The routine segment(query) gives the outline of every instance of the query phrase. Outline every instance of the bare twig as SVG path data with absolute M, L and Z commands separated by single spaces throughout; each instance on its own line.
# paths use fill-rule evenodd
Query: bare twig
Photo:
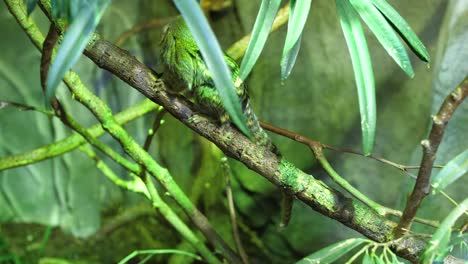
M 122 46 L 131 36 L 145 30 L 160 27 L 165 24 L 170 20 L 173 18 L 171 17 L 163 19 L 153 19 L 143 23 L 137 25 L 119 35 L 119 37 L 115 40 L 115 44 L 118 46 Z
M 166 113 L 167 112 L 163 109 L 155 114 L 155 116 L 152 127 L 148 133 L 148 134 L 145 140 L 143 148 L 147 151 L 149 150 L 152 140 L 155 134 L 161 125 L 162 123 L 162 119 Z
M 436 153 L 443 136 L 446 126 L 456 109 L 464 100 L 468 93 L 468 75 L 458 87 L 453 90 L 445 99 L 441 106 L 437 115 L 433 117 L 433 123 L 429 137 L 421 142 L 423 149 L 423 155 L 415 186 L 408 200 L 401 219 L 395 231 L 397 236 L 402 236 L 410 230 L 411 224 L 422 201 L 430 192 L 430 180 L 433 164 L 436 158 Z
M 296 141 L 297 142 L 310 146 L 313 145 L 317 145 L 324 149 L 327 149 L 344 153 L 348 153 L 358 155 L 367 158 L 373 159 L 382 163 L 389 165 L 398 169 L 406 173 L 409 169 L 419 169 L 421 166 L 406 165 L 400 164 L 381 157 L 379 157 L 372 155 L 365 155 L 361 152 L 350 149 L 341 148 L 325 144 L 315 140 L 306 137 L 302 135 L 295 132 L 284 129 L 273 125 L 263 121 L 260 121 L 261 126 L 265 129 L 275 133 L 286 137 Z M 438 165 L 434 165 L 433 168 L 441 168 L 444 166 Z
M 230 180 L 230 176 L 231 176 L 229 164 L 227 162 L 227 158 L 223 157 L 221 161 L 226 182 L 226 194 L 228 203 L 228 207 L 230 216 L 233 235 L 236 245 L 239 254 L 244 264 L 249 264 L 249 260 L 242 243 L 239 232 L 236 215 L 235 208 Z
M 348 153 L 359 155 L 371 158 L 384 163 L 395 167 L 403 171 L 407 174 L 412 175 L 407 170 L 408 168 L 414 166 L 406 166 L 395 163 L 382 158 L 367 156 L 357 151 L 352 150 L 342 149 L 324 144 L 294 132 L 281 128 L 272 125 L 262 121 L 260 121 L 262 127 L 277 134 L 287 137 L 305 145 L 309 146 L 312 151 L 319 162 L 324 169 L 336 183 L 346 190 L 352 195 L 383 216 L 393 215 L 394 216 L 401 217 L 402 213 L 401 211 L 386 207 L 370 199 L 355 188 L 335 171 L 328 162 L 322 151 L 323 148 Z M 417 218 L 414 220 L 420 223 L 434 227 L 438 227 L 439 221 Z
M 146 151 L 148 151 L 150 147 L 153 138 L 156 132 L 159 128 L 161 124 L 162 119 L 166 113 L 166 112 L 163 108 L 162 110 L 156 113 L 155 116 L 152 126 L 152 127 L 149 131 L 144 143 L 143 148 Z M 146 174 L 146 169 L 142 164 L 142 169 L 140 175 L 139 175 L 142 180 Z

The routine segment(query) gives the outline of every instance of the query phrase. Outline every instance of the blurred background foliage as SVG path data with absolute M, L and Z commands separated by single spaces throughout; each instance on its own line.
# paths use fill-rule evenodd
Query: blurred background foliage
M 0 248 L 10 248 L 5 254 L 17 255 L 20 259 L 33 262 L 42 257 L 55 257 L 73 260 L 77 263 L 109 263 L 117 261 L 135 249 L 158 248 L 190 249 L 160 217 L 154 217 L 154 213 L 138 195 L 121 190 L 102 176 L 88 157 L 76 150 L 60 157 L 27 166 L 0 172 Z M 360 117 L 352 67 L 333 1 L 314 1 L 302 39 L 302 47 L 293 72 L 287 81 L 281 82 L 279 62 L 286 31 L 284 27 L 271 35 L 260 58 L 247 82 L 252 102 L 258 116 L 265 121 L 331 145 L 355 149 L 361 149 Z M 421 151 L 419 143 L 427 134 L 431 114 L 435 113 L 446 94 L 462 80 L 468 71 L 468 15 L 468 1 L 421 0 L 409 1 L 388 1 L 405 18 L 426 45 L 433 60 L 430 69 L 411 54 L 416 76 L 411 80 L 403 73 L 366 28 L 376 81 L 378 114 L 375 154 L 401 164 L 418 165 Z M 280 195 L 277 188 L 236 161 L 230 161 L 233 176 L 232 185 L 243 239 L 251 260 L 287 263 L 339 240 L 359 235 L 355 232 L 319 214 L 300 202 L 295 202 L 291 224 L 283 232 L 278 231 Z M 212 144 L 194 133 L 169 115 L 165 115 L 164 123 L 157 133 L 150 151 L 161 164 L 166 166 L 179 184 L 206 215 L 222 236 L 232 243 L 225 193 L 225 181 L 220 164 L 223 153 Z M 34 48 L 1 2 L 0 7 L 0 31 L 3 39 L 0 43 L 0 99 L 43 107 L 44 101 L 39 82 L 40 53 Z M 153 27 L 132 35 L 118 45 L 157 70 L 157 57 L 162 28 L 167 18 L 178 14 L 170 1 L 139 0 L 135 1 L 114 0 L 102 18 L 97 30 L 106 40 L 117 41 L 121 34 L 139 24 L 153 22 Z M 396 169 L 362 157 L 328 151 L 330 162 L 354 186 L 378 202 L 401 210 L 413 184 L 412 180 Z M 39 113 L 7 108 L 0 111 L 0 157 L 20 153 L 61 139 L 72 133 L 58 121 Z M 209 14 L 213 28 L 223 48 L 227 48 L 250 31 L 260 5 L 259 1 L 236 0 Z M 142 96 L 115 77 L 97 67 L 83 57 L 73 68 L 87 84 L 117 112 L 141 100 Z M 468 106 L 465 102 L 459 109 L 450 124 L 435 164 L 443 164 L 467 148 Z M 324 173 L 314 160 L 309 148 L 281 137 L 272 135 L 282 154 L 300 168 L 339 189 Z M 420 216 L 440 220 L 454 207 L 438 195 L 430 197 L 423 203 Z M 78 121 L 85 125 L 93 125 L 96 121 L 81 105 L 74 102 L 66 89 L 58 89 L 58 96 Z M 142 145 L 153 118 L 147 115 L 125 126 Z M 466 194 L 466 176 L 446 190 L 456 200 L 462 200 Z M 32 15 L 46 33 L 48 23 L 38 8 Z M 186 263 L 191 259 L 178 256 L 159 258 L 172 263 Z M 119 149 L 109 136 L 104 136 L 104 141 Z M 126 174 L 119 166 L 113 166 L 114 171 Z M 424 232 L 428 227 L 417 225 L 416 230 Z

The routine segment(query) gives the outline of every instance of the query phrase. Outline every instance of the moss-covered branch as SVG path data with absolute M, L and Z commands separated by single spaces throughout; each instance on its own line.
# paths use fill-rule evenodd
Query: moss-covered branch
M 395 222 L 388 220 L 357 200 L 348 198 L 309 175 L 303 172 L 285 160 L 279 160 L 277 156 L 267 150 L 260 147 L 250 141 L 234 128 L 223 129 L 208 119 L 198 115 L 192 111 L 190 103 L 183 99 L 167 93 L 165 84 L 154 75 L 152 70 L 147 67 L 126 51 L 119 48 L 96 35 L 85 50 L 85 54 L 99 66 L 111 72 L 155 102 L 164 106 L 167 111 L 193 130 L 214 143 L 229 156 L 240 161 L 276 185 L 288 188 L 301 200 L 319 212 L 334 219 L 339 221 L 373 240 L 381 242 L 392 240 L 392 230 L 397 226 Z M 397 254 L 415 262 L 425 245 L 424 240 L 417 238 L 407 238 L 399 240 L 395 246 Z

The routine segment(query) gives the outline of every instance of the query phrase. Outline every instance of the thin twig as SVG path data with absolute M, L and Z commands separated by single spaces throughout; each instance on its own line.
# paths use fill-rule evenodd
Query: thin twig
M 315 140 L 309 138 L 295 132 L 284 129 L 273 125 L 263 121 L 260 121 L 261 126 L 265 129 L 275 133 L 286 137 L 308 146 L 314 145 L 318 145 L 325 149 L 327 149 L 344 153 L 348 153 L 358 155 L 366 158 L 370 158 L 385 164 L 389 165 L 398 169 L 405 172 L 410 169 L 418 169 L 420 166 L 405 165 L 394 162 L 381 157 L 379 157 L 372 155 L 365 155 L 361 152 L 349 149 L 345 149 L 325 144 Z M 435 165 L 434 168 L 439 168 L 444 167 L 439 165 Z
M 156 113 L 155 116 L 152 126 L 153 127 L 149 130 L 143 146 L 143 149 L 148 152 L 149 149 L 151 145 L 152 140 L 157 131 L 161 125 L 162 121 L 162 119 L 166 113 L 166 112 L 163 108 L 162 110 Z M 146 168 L 142 164 L 142 169 L 140 175 L 139 175 L 141 179 L 144 179 L 144 175 L 146 174 Z
M 162 119 L 167 112 L 163 109 L 155 114 L 155 117 L 153 122 L 152 127 L 148 133 L 148 134 L 145 140 L 143 148 L 144 149 L 147 151 L 149 150 L 152 140 L 157 131 L 161 125 L 162 123 Z
M 230 172 L 230 168 L 226 157 L 222 157 L 221 164 L 223 169 L 223 173 L 226 181 L 226 194 L 228 203 L 228 207 L 230 216 L 233 235 L 236 245 L 238 252 L 244 264 L 249 264 L 249 259 L 246 253 L 241 240 L 238 227 L 236 214 L 231 185 L 230 180 L 231 173 Z
M 261 125 L 265 129 L 294 140 L 310 147 L 318 161 L 324 169 L 335 182 L 356 198 L 374 210 L 379 214 L 383 216 L 394 215 L 392 216 L 402 217 L 402 212 L 398 210 L 386 207 L 377 203 L 363 194 L 337 173 L 328 162 L 322 151 L 323 148 L 355 154 L 365 156 L 363 157 L 368 157 L 357 151 L 351 150 L 346 150 L 324 144 L 294 132 L 281 128 L 272 125 L 262 121 L 260 121 Z M 375 157 L 370 157 L 372 158 L 400 169 L 407 173 L 406 166 L 402 165 L 383 159 Z M 419 223 L 438 228 L 439 222 L 437 221 L 419 218 L 416 218 L 415 221 L 419 222 Z
M 58 156 L 73 150 L 86 143 L 86 139 L 76 132 L 74 134 L 63 139 L 22 153 L 4 157 L 0 157 L 0 171 L 26 165 L 32 164 L 40 161 Z M 124 124 L 155 110 L 157 111 L 161 110 L 161 107 L 155 104 L 148 99 L 142 101 L 119 113 L 114 116 L 119 124 Z M 97 139 L 97 138 L 105 133 L 100 123 L 97 124 L 85 129 L 86 133 Z M 43 113 L 55 116 L 54 111 L 47 111 L 39 109 L 33 109 Z M 0 101 L 1 103 L 5 101 Z
M 423 149 L 423 155 L 420 167 L 414 188 L 409 199 L 408 199 L 401 219 L 395 231 L 397 236 L 401 236 L 410 230 L 411 224 L 422 201 L 430 192 L 430 180 L 433 164 L 436 158 L 436 153 L 442 139 L 446 126 L 456 109 L 464 100 L 468 93 L 468 75 L 445 99 L 441 106 L 437 115 L 433 117 L 433 123 L 429 137 L 421 142 Z
M 174 18 L 172 17 L 168 17 L 170 18 L 160 19 L 152 19 L 143 23 L 137 25 L 119 35 L 115 41 L 116 46 L 123 46 L 128 39 L 133 35 L 145 30 L 160 27 L 165 24 L 170 20 Z

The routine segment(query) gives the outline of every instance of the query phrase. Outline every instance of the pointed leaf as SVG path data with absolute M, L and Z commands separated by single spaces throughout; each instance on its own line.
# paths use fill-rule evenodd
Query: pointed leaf
M 385 18 L 373 4 L 367 0 L 350 0 L 350 2 L 371 30 L 388 53 L 406 74 L 411 78 L 415 75 L 407 53 L 400 40 Z
M 408 24 L 401 16 L 387 1 L 383 0 L 370 0 L 379 10 L 393 25 L 399 34 L 418 57 L 422 60 L 426 62 L 430 62 L 430 57 L 427 49 Z
M 446 187 L 454 182 L 468 172 L 468 149 L 467 149 L 461 153 L 447 163 L 439 172 L 436 176 L 432 178 L 433 193 L 436 193 L 440 191 L 445 189 Z
M 246 135 L 251 137 L 251 134 L 247 127 L 245 118 L 242 111 L 239 99 L 236 93 L 232 79 L 232 75 L 227 66 L 222 50 L 197 1 L 193 0 L 181 1 L 174 0 L 175 4 L 187 23 L 188 26 L 196 42 L 199 47 L 205 62 L 212 74 L 213 80 L 219 93 L 222 102 L 226 110 L 229 114 L 234 124 Z
M 27 12 L 28 17 L 31 14 L 35 8 L 37 4 L 37 0 L 26 0 Z
M 65 74 L 75 63 L 78 60 L 92 35 L 103 13 L 110 2 L 110 0 L 102 0 L 98 1 L 95 1 L 87 5 L 84 5 L 74 20 L 65 33 L 63 40 L 51 65 L 49 71 L 46 84 L 46 100 L 49 102 L 61 80 Z
M 467 198 L 453 210 L 449 214 L 442 222 L 431 238 L 427 245 L 425 250 L 421 256 L 421 263 L 428 264 L 433 263 L 434 259 L 439 259 L 444 257 L 448 253 L 447 249 L 449 245 L 451 230 L 455 223 L 458 218 L 468 210 L 468 198 Z
M 288 29 L 287 33 L 281 61 L 282 77 L 280 77 L 284 80 L 288 77 L 294 65 L 300 46 L 300 42 L 302 34 L 307 17 L 309 13 L 312 0 L 290 0 L 289 4 L 290 10 L 288 25 Z
M 359 18 L 355 10 L 350 4 L 348 0 L 336 0 L 336 4 L 342 28 L 350 54 L 353 66 L 358 95 L 361 119 L 361 126 L 363 142 L 363 151 L 366 156 L 372 153 L 375 136 L 376 124 L 376 111 L 375 88 L 371 59 L 368 51 L 367 44 Z
M 297 58 L 300 48 L 302 35 L 300 35 L 294 46 L 290 49 L 288 53 L 284 54 L 284 55 L 281 61 L 281 79 L 284 80 L 289 76 L 291 72 Z
M 273 22 L 277 12 L 281 3 L 281 0 L 262 0 L 259 12 L 257 16 L 249 43 L 245 54 L 241 63 L 240 69 L 239 76 L 241 80 L 245 80 L 251 71 L 262 51 L 271 28 Z
M 339 258 L 361 244 L 368 241 L 368 240 L 360 238 L 351 238 L 353 239 L 348 239 L 331 245 L 316 252 L 302 259 L 295 264 L 299 264 L 320 263 L 328 264 L 326 263 L 332 263 Z

